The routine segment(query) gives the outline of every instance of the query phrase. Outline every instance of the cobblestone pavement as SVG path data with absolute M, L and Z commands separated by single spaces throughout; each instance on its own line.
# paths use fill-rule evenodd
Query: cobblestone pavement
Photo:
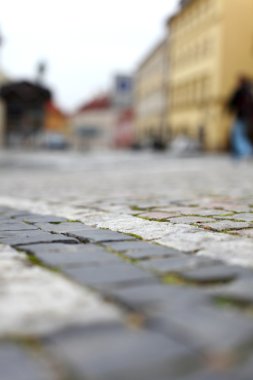
M 168 154 L 156 155 L 139 153 L 72 155 L 20 153 L 9 152 L 0 154 L 1 185 L 0 190 L 0 321 L 0 359 L 2 380 L 81 380 L 169 380 L 252 380 L 253 366 L 253 239 L 253 162 L 235 162 L 226 157 L 172 158 Z

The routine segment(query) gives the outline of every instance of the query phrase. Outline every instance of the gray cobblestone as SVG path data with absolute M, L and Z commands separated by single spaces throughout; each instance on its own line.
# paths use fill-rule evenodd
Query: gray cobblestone
M 89 229 L 85 228 L 84 230 L 80 230 L 73 232 L 74 231 L 67 233 L 68 236 L 77 238 L 82 241 L 106 242 L 115 241 L 122 241 L 133 240 L 133 237 L 115 232 L 109 231 L 110 230 L 105 230 Z
M 240 349 L 242 346 L 246 347 L 253 342 L 253 326 L 252 319 L 236 311 L 216 308 L 210 304 L 200 305 L 193 304 L 191 308 L 190 304 L 184 305 L 180 303 L 172 307 L 169 305 L 159 310 L 153 311 L 153 317 L 154 329 L 161 331 L 171 333 L 172 325 L 176 331 L 180 331 L 181 334 L 189 339 L 193 344 L 209 353 L 229 353 L 236 349 Z
M 24 223 L 10 222 L 9 219 L 5 221 L 0 221 L 1 222 L 0 231 L 0 236 L 2 232 L 21 231 L 26 231 L 37 230 L 39 229 L 35 226 Z
M 124 253 L 124 255 L 130 258 L 137 259 L 149 258 L 154 257 L 163 257 L 178 256 L 182 253 L 175 249 L 147 243 L 142 241 L 137 240 L 133 241 L 106 243 L 104 245 L 118 252 Z
M 122 262 L 118 264 L 112 264 L 109 266 L 103 267 L 99 266 L 86 268 L 80 266 L 75 268 L 71 267 L 65 268 L 64 271 L 70 278 L 84 285 L 98 288 L 102 289 L 108 287 L 117 287 L 129 285 L 141 282 L 150 281 L 154 280 L 152 276 L 146 272 L 137 268 L 133 265 L 126 263 Z
M 148 312 L 158 308 L 161 306 L 168 305 L 173 309 L 176 305 L 181 304 L 186 305 L 188 304 L 192 306 L 206 301 L 206 297 L 210 297 L 199 289 L 188 287 L 168 285 L 156 282 L 149 284 L 141 284 L 120 289 L 111 289 L 107 290 L 108 296 L 120 302 L 125 304 L 129 307 L 138 310 L 143 310 L 148 313 Z
M 195 268 L 201 266 L 205 266 L 210 265 L 210 259 L 202 258 L 203 257 L 185 256 L 187 255 L 183 256 L 180 255 L 179 257 L 173 257 L 165 259 L 155 259 L 142 262 L 141 261 L 139 265 L 146 269 L 148 269 L 156 271 L 162 274 L 169 272 L 172 272 L 183 271 L 186 269 Z
M 33 214 L 27 213 L 29 214 L 22 214 L 24 215 L 16 216 L 14 215 L 15 220 L 21 220 L 30 223 L 40 223 L 44 222 L 53 223 L 58 223 L 66 221 L 66 219 L 61 217 L 50 215 Z
M 59 380 L 58 374 L 51 365 L 34 353 L 30 353 L 25 349 L 20 346 L 10 343 L 0 343 L 0 355 L 1 377 L 2 380 Z
M 118 327 L 109 329 L 103 329 L 94 334 L 86 330 L 79 330 L 56 336 L 49 338 L 48 347 L 57 355 L 72 366 L 78 372 L 80 377 L 108 380 L 153 380 L 164 376 L 168 377 L 173 376 L 177 377 L 181 373 L 189 372 L 200 359 L 193 350 L 191 346 L 177 342 L 173 339 L 169 337 L 164 337 L 154 332 L 128 330 Z
M 19 249 L 30 250 L 41 260 L 60 269 L 67 279 L 58 272 L 39 267 L 26 260 L 24 254 L 1 249 L 1 295 L 0 300 L 1 334 L 26 331 L 41 335 L 41 331 L 54 331 L 72 322 L 76 326 L 85 321 L 86 330 L 79 329 L 78 333 L 60 337 L 50 334 L 51 340 L 44 345 L 51 355 L 56 351 L 58 358 L 57 363 L 64 362 L 73 370 L 71 380 L 78 371 L 79 378 L 110 379 L 161 380 L 218 379 L 248 380 L 253 365 L 246 359 L 252 355 L 252 269 L 253 265 L 252 218 L 253 213 L 252 190 L 253 173 L 251 163 L 239 162 L 235 165 L 225 157 L 202 157 L 198 159 L 173 159 L 169 156 L 133 155 L 68 156 L 65 152 L 61 160 L 55 155 L 42 158 L 49 161 L 48 170 L 40 170 L 40 152 L 24 160 L 36 169 L 30 172 L 26 165 L 1 169 L 0 203 L 13 208 L 0 207 L 0 240 L 13 245 L 20 243 Z M 110 322 L 121 321 L 120 327 L 110 328 L 103 318 L 105 312 Z M 25 224 L 30 228 L 40 228 L 40 231 L 22 231 Z M 11 151 L 11 161 L 16 163 L 15 153 Z M 242 270 L 230 264 L 248 267 Z M 224 372 L 216 368 L 225 364 Z M 58 243 L 54 242 L 57 237 L 64 238 Z M 97 326 L 104 321 L 103 329 Z M 107 303 L 97 293 L 103 294 Z M 77 224 L 70 220 L 81 220 Z M 85 286 L 94 288 L 90 292 Z M 65 241 L 72 234 L 77 235 Z M 57 278 L 61 284 L 56 286 Z M 21 240 L 22 236 L 31 236 Z
M 15 246 L 20 246 L 28 244 L 42 243 L 51 242 L 66 242 L 71 243 L 71 242 L 75 243 L 78 241 L 73 238 L 69 238 L 60 234 L 51 234 L 46 232 L 34 230 L 36 231 L 24 231 L 23 233 L 11 232 L 0 232 L 0 241 L 1 243 L 10 245 Z
M 47 232 L 62 233 L 74 231 L 78 230 L 82 230 L 86 227 L 85 226 L 83 223 L 73 222 L 61 222 L 60 224 L 46 223 L 36 223 L 36 227 L 42 229 L 42 230 Z
M 95 245 L 87 244 L 71 244 L 55 243 L 53 244 L 35 244 L 26 246 L 22 246 L 22 250 L 28 251 L 36 255 L 37 259 L 38 258 L 47 264 L 60 267 L 70 266 L 78 266 L 80 265 L 85 266 L 102 265 L 114 263 L 120 263 L 121 261 L 118 257 L 105 251 L 104 249 Z
M 194 269 L 190 269 L 182 271 L 181 273 L 183 277 L 188 280 L 197 281 L 198 283 L 202 283 L 223 282 L 231 281 L 235 279 L 240 276 L 247 275 L 250 273 L 245 269 L 245 270 L 239 267 L 232 266 L 228 266 L 223 264 L 217 265 L 219 264 L 213 265 L 210 263 L 209 265 L 198 267 Z

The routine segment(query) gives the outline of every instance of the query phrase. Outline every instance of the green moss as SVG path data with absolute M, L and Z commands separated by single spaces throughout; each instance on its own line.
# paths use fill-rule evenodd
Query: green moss
M 14 342 L 19 345 L 24 346 L 33 352 L 37 351 L 37 352 L 41 350 L 41 345 L 39 340 L 37 337 L 31 336 L 25 335 L 27 336 L 16 335 L 12 335 L 12 334 L 8 337 L 8 341 L 10 339 Z
M 123 260 L 129 263 L 135 264 L 139 262 L 139 259 L 131 258 L 130 258 L 124 254 L 128 251 L 127 250 L 123 251 L 120 252 L 113 248 L 109 246 L 103 246 L 103 244 L 100 245 L 104 247 L 108 253 L 115 255 L 119 257 Z
M 249 301 L 242 299 L 226 296 L 217 296 L 213 298 L 214 302 L 218 307 L 238 310 L 250 315 L 253 316 L 253 303 Z
M 171 273 L 169 274 L 167 274 L 162 277 L 162 281 L 166 284 L 173 285 L 188 285 L 188 282 L 183 279 L 179 274 Z
M 233 277 L 229 278 L 219 279 L 206 279 L 197 280 L 185 278 L 184 276 L 180 274 L 175 272 L 170 272 L 172 273 L 168 273 L 163 276 L 162 277 L 162 281 L 167 284 L 177 285 L 181 285 L 199 287 L 205 287 L 222 285 L 227 284 L 233 281 L 234 279 Z
M 151 211 L 155 208 L 154 206 L 148 207 L 141 207 L 137 205 L 134 205 L 130 206 L 130 209 L 134 211 Z
M 158 222 L 168 222 L 168 218 L 163 218 L 159 219 L 150 217 L 151 218 L 147 217 L 144 217 L 140 215 L 133 215 L 141 219 L 149 221 Z
M 131 236 L 139 240 L 144 240 L 141 236 L 134 233 L 127 233 L 127 235 Z
M 15 247 L 16 250 L 21 253 L 26 254 L 26 256 L 29 261 L 32 265 L 38 266 L 44 269 L 46 269 L 52 272 L 60 273 L 60 270 L 55 267 L 49 266 L 42 261 L 37 257 L 35 256 L 33 252 L 28 250 L 24 250 L 21 248 Z

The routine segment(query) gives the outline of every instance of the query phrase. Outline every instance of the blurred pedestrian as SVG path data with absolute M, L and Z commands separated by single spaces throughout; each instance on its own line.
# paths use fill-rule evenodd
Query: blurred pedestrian
M 227 104 L 230 111 L 234 113 L 235 117 L 231 132 L 231 142 L 232 152 L 234 156 L 239 158 L 253 156 L 253 145 L 250 139 L 250 133 L 253 126 L 253 83 L 249 78 L 245 77 L 241 77 L 239 81 L 238 85 L 235 90 L 232 94 Z

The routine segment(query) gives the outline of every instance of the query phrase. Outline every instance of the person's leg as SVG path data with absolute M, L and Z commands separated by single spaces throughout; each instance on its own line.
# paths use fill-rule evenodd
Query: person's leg
M 238 157 L 243 157 L 253 155 L 253 147 L 247 135 L 247 127 L 246 123 L 238 119 L 237 119 L 234 124 L 234 125 L 232 129 L 232 134 L 231 139 L 232 137 L 232 147 L 234 155 Z

